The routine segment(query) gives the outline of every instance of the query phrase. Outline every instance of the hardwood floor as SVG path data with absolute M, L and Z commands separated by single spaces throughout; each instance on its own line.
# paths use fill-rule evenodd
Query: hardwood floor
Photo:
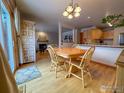
M 115 68 L 113 68 L 99 64 L 95 63 L 92 62 L 90 68 L 91 73 L 93 77 L 93 80 L 89 82 L 89 80 L 87 77 L 86 80 L 88 83 L 87 87 L 83 89 L 82 84 L 80 80 L 72 76 L 71 78 L 65 78 L 66 72 L 59 72 L 58 77 L 56 80 L 55 73 L 56 72 L 50 72 L 49 68 L 50 66 L 50 60 L 48 54 L 42 54 L 38 53 L 37 56 L 37 60 L 36 64 L 42 75 L 40 78 L 36 79 L 33 80 L 26 83 L 26 93 L 111 93 L 111 89 L 114 83 L 115 79 Z M 108 89 L 106 90 L 108 91 L 104 92 L 106 88 Z

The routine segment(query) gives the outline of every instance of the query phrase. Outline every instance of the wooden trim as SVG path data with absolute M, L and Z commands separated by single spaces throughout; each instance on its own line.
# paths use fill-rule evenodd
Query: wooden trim
M 15 18 L 14 17 L 14 13 L 15 5 L 13 0 L 2 0 L 2 1 L 9 12 L 11 17 Z
M 84 42 L 83 34 L 85 33 L 81 32 L 80 33 L 80 44 L 83 44 Z
M 16 6 L 15 0 L 9 0 L 12 6 L 15 8 Z

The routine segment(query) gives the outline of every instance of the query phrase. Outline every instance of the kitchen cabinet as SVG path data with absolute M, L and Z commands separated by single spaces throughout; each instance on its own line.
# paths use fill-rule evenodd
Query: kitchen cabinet
M 103 34 L 103 39 L 113 39 L 114 37 L 114 31 L 113 30 L 111 31 L 104 31 Z
M 83 32 L 83 38 L 91 40 L 97 39 L 101 39 L 102 37 L 103 32 L 99 29 L 95 28 L 97 29 L 93 29 L 89 30 Z
M 88 30 L 86 31 L 80 32 L 83 33 L 83 34 L 84 35 L 80 34 L 80 40 L 81 38 L 82 36 L 82 41 L 81 39 L 80 43 L 84 42 L 82 43 L 91 43 L 92 38 L 91 37 L 91 32 L 92 31 Z
M 80 32 L 83 33 L 83 37 L 81 33 L 80 35 L 80 39 L 82 36 L 83 39 L 84 40 L 80 40 L 80 43 L 82 43 L 82 42 L 83 41 L 83 43 L 88 43 L 88 44 L 95 43 L 102 38 L 103 33 L 102 30 L 101 30 L 97 28 L 92 28 L 94 29 L 90 29 Z M 96 42 L 96 40 L 97 40 L 97 41 Z
M 83 34 L 83 38 L 87 39 L 91 39 L 91 30 L 86 30 L 88 31 L 84 31 Z
M 92 40 L 97 39 L 101 39 L 103 34 L 103 33 L 104 32 L 99 29 L 95 29 L 91 30 L 91 36 Z
M 84 30 L 83 31 L 83 28 L 81 32 L 83 33 L 83 42 L 85 43 L 89 43 L 87 44 L 92 43 L 100 43 L 100 41 L 101 41 L 106 44 L 113 44 L 113 41 L 115 37 L 114 38 L 115 31 L 113 29 L 109 30 L 105 30 L 104 28 L 103 32 L 101 29 L 97 28 L 93 28 L 91 29 L 90 29 L 86 30 L 88 29 Z
M 95 28 L 97 29 L 88 30 L 83 32 L 83 38 L 92 40 L 99 39 L 113 39 L 114 37 L 114 31 L 113 30 L 111 31 L 103 31 L 99 29 Z

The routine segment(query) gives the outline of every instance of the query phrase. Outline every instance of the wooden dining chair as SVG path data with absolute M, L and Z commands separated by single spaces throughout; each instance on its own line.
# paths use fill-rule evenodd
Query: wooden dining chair
M 63 70 L 67 71 L 66 65 L 64 61 L 66 61 L 64 59 L 58 56 L 57 55 L 54 49 L 50 44 L 47 48 L 48 51 L 51 59 L 51 64 L 50 71 L 55 71 L 56 75 L 56 79 L 57 77 L 57 72 L 59 72 Z
M 56 44 L 51 44 L 49 45 L 53 47 L 51 48 L 58 48 L 58 45 Z
M 95 47 L 91 47 L 91 48 L 87 50 L 85 54 L 83 55 L 81 60 L 72 60 L 71 64 L 70 62 L 69 74 L 69 78 L 71 74 L 72 75 L 76 77 L 77 77 L 77 78 L 82 80 L 83 88 L 85 87 L 84 76 L 84 75 L 88 75 L 92 80 L 92 78 L 91 74 L 88 68 L 88 63 L 90 62 L 95 49 Z M 80 69 L 81 73 L 81 76 L 77 75 L 76 73 L 72 72 L 72 68 L 75 67 L 79 69 Z
M 77 44 L 74 44 L 70 47 L 75 48 L 76 48 Z

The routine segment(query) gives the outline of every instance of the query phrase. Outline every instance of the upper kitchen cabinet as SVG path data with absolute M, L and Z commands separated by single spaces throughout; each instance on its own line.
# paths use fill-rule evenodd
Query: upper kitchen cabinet
M 97 28 L 93 29 L 91 29 L 83 32 L 83 36 L 84 34 L 83 38 L 92 40 L 97 39 L 101 39 L 102 37 L 103 32 L 99 29 Z
M 97 29 L 92 29 L 91 32 L 91 37 L 93 40 L 96 39 L 101 39 L 103 34 L 103 31 L 99 30 L 101 29 L 95 28 Z
M 114 31 L 112 30 L 108 31 L 104 31 L 103 34 L 103 39 L 113 39 L 114 37 Z
M 83 38 L 87 39 L 91 39 L 91 31 L 89 30 L 85 31 L 83 33 Z
M 82 29 L 80 35 L 80 43 L 85 43 L 89 44 L 93 43 L 97 43 L 97 41 L 101 39 L 103 34 L 103 31 L 95 27 L 96 28 L 92 28 Z

